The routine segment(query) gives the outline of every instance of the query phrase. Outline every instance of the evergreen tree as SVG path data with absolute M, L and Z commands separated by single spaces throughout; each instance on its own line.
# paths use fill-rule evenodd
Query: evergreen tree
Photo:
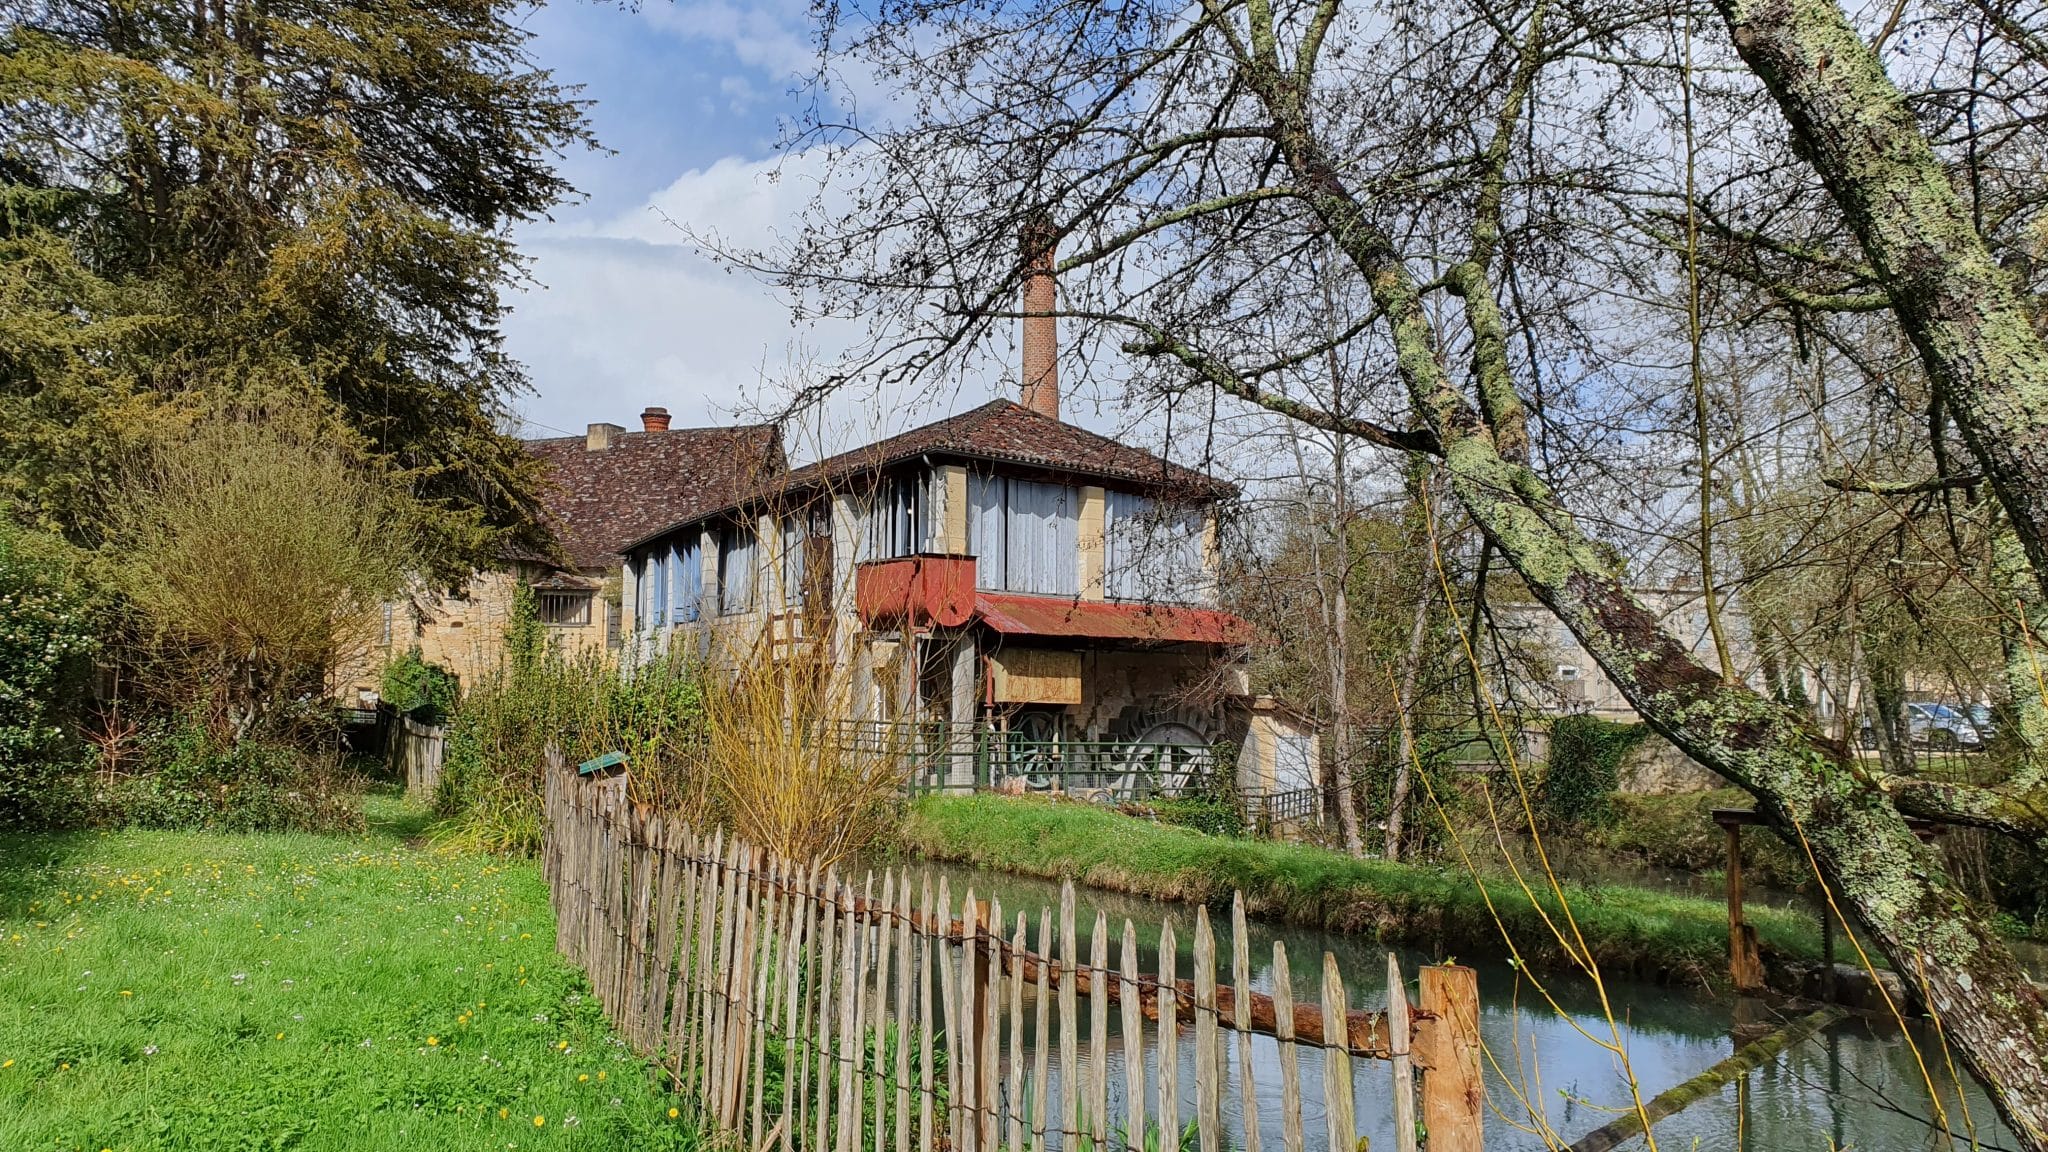
M 90 543 L 101 537 L 115 464 L 211 413 L 313 412 L 335 439 L 388 468 L 421 502 L 429 568 L 450 579 L 510 548 L 541 544 L 534 462 L 498 427 L 525 377 L 502 349 L 503 292 L 523 271 L 506 231 L 575 193 L 553 165 L 563 148 L 590 144 L 582 100 L 530 61 L 508 0 L 0 0 L 0 493 L 31 519 Z

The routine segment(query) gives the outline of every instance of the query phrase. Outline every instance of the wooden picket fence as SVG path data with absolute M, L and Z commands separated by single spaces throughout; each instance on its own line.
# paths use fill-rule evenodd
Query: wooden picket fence
M 443 726 L 424 724 L 406 716 L 399 716 L 394 721 L 390 737 L 391 756 L 396 767 L 406 782 L 407 794 L 417 799 L 432 800 L 440 782 L 444 755 L 446 730 Z
M 956 909 L 947 882 L 912 893 L 908 873 L 869 874 L 858 890 L 830 868 L 780 858 L 718 834 L 702 835 L 627 800 L 624 774 L 581 778 L 551 753 L 547 773 L 545 870 L 557 919 L 557 949 L 585 970 L 608 1016 L 635 1051 L 659 1059 L 713 1134 L 753 1152 L 1027 1152 L 1058 1150 L 1176 1152 L 1191 1131 L 1201 1152 L 1260 1152 L 1260 1119 L 1276 1108 L 1253 1084 L 1253 1035 L 1272 1037 L 1279 1082 L 1278 1120 L 1284 1152 L 1355 1152 L 1354 1059 L 1388 1062 L 1397 1148 L 1413 1152 L 1423 1131 L 1429 1152 L 1478 1152 L 1483 1131 L 1477 989 L 1471 968 L 1421 967 L 1419 1005 L 1410 1007 L 1397 959 L 1388 955 L 1386 1011 L 1350 1011 L 1335 957 L 1323 956 L 1321 1005 L 1295 1003 L 1285 947 L 1274 943 L 1270 995 L 1254 993 L 1241 897 L 1233 908 L 1228 984 L 1218 986 L 1216 942 L 1206 909 L 1196 912 L 1191 977 L 1180 976 L 1174 921 L 1161 926 L 1156 973 L 1140 972 L 1135 928 L 1127 919 L 1113 966 L 1109 923 L 1098 913 L 1085 962 L 1078 953 L 1073 886 L 1065 886 L 1058 910 L 1039 909 L 1035 951 L 1027 947 L 1027 919 L 968 893 Z M 1321 1089 L 1301 1083 L 1302 1051 L 1321 1056 Z M 1193 1105 L 1183 1096 L 1181 1046 L 1192 1045 Z M 1223 1102 L 1240 1096 L 1241 1131 L 1226 1131 Z M 1118 1094 L 1110 1091 L 1112 1043 L 1123 1057 Z

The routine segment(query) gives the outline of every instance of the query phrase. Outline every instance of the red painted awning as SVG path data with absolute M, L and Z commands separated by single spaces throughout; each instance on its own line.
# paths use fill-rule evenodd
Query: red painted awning
M 1256 642 L 1256 630 L 1248 621 L 1224 611 L 1168 605 L 1069 600 L 1055 597 L 980 592 L 975 599 L 976 614 L 991 630 L 1008 635 L 1240 645 Z

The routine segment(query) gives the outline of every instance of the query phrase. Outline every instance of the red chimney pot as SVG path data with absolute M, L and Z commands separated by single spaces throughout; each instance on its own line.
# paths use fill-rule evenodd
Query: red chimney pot
M 648 407 L 640 414 L 644 432 L 659 432 L 669 430 L 671 421 L 670 415 L 666 407 Z

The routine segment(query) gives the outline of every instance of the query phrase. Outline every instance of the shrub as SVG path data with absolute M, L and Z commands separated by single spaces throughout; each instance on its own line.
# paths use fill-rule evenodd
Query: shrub
M 1630 751 L 1649 735 L 1648 727 L 1640 723 L 1618 723 L 1582 714 L 1557 718 L 1551 725 L 1549 757 L 1536 797 L 1539 815 L 1558 825 L 1569 826 L 1606 817 L 1610 811 L 1610 796 L 1618 786 L 1620 767 Z
M 873 844 L 895 823 L 907 762 L 886 747 L 840 737 L 831 721 L 852 715 L 851 689 L 819 647 L 782 661 L 751 652 L 704 678 L 705 745 L 702 758 L 714 819 L 742 839 L 792 859 L 832 864 Z
M 0 517 L 0 825 L 49 822 L 55 813 L 62 774 L 78 761 L 78 747 L 67 737 L 66 722 L 82 696 L 89 656 L 95 646 L 91 608 L 92 597 L 76 559 L 61 541 L 16 527 Z
M 428 724 L 442 724 L 452 712 L 457 698 L 457 685 L 454 676 L 444 668 L 423 660 L 419 647 L 415 646 L 389 663 L 382 672 L 380 683 L 380 697 L 400 714 Z
M 138 772 L 80 777 L 82 822 L 101 827 L 124 826 L 177 830 L 264 831 L 358 831 L 363 827 L 361 778 L 347 770 L 338 753 L 311 752 L 281 741 L 253 738 L 234 744 L 191 718 L 159 725 L 142 738 Z
M 703 701 L 697 667 L 687 659 L 653 661 L 627 671 L 606 654 L 586 651 L 569 657 L 546 646 L 544 632 L 535 628 L 531 593 L 522 588 L 508 626 L 508 658 L 505 665 L 470 687 L 450 716 L 437 809 L 451 820 L 443 838 L 482 850 L 530 853 L 540 848 L 544 754 L 551 742 L 572 762 L 615 750 L 626 752 L 635 796 L 700 823 L 708 816 L 703 776 L 693 767 L 703 745 Z
M 151 682 L 169 687 L 167 703 L 179 710 L 196 709 L 240 739 L 273 723 L 294 700 L 323 693 L 328 669 L 372 633 L 368 623 L 383 602 L 398 591 L 413 554 L 409 496 L 328 437 L 273 421 L 216 420 L 154 454 L 120 485 L 112 535 L 122 588 L 141 628 L 137 655 L 154 664 Z

